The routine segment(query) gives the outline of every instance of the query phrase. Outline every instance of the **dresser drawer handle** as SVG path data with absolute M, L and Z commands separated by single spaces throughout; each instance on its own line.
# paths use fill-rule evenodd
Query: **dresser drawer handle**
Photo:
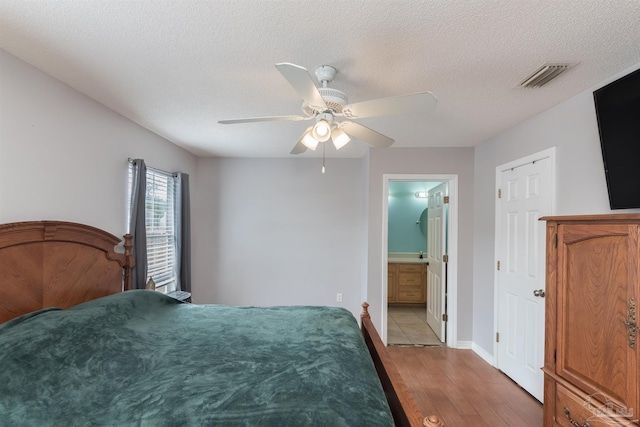
M 636 304 L 634 298 L 630 298 L 628 305 L 628 316 L 626 321 L 624 321 L 624 324 L 627 328 L 628 342 L 629 348 L 634 348 L 636 340 L 636 332 L 640 330 L 636 324 Z
M 570 410 L 566 407 L 563 408 L 566 417 L 573 426 L 578 427 L 590 427 L 589 423 L 587 421 L 583 424 L 581 424 L 577 421 L 572 418 L 571 417 Z

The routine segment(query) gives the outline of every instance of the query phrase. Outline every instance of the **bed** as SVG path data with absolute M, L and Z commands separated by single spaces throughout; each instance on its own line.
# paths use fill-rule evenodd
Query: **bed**
M 360 329 L 350 311 L 335 307 L 237 307 L 184 303 L 154 291 L 129 289 L 133 260 L 130 237 L 120 239 L 95 227 L 62 221 L 33 221 L 0 225 L 0 415 L 0 425 L 118 425 L 301 426 L 308 425 L 381 426 L 390 425 L 435 427 L 443 425 L 436 416 L 422 416 L 373 326 L 364 303 Z

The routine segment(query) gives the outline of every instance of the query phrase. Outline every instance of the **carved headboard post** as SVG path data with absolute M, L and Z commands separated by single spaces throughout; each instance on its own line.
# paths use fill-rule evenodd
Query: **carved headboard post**
M 125 251 L 124 255 L 125 255 L 126 262 L 123 268 L 123 281 L 124 291 L 131 289 L 131 270 L 135 265 L 135 261 L 134 256 L 132 252 L 132 242 L 133 236 L 130 234 L 124 234 L 124 244 L 123 244 Z

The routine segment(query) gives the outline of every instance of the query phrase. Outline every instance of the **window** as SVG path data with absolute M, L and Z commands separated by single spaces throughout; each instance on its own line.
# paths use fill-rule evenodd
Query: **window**
M 177 237 L 176 204 L 179 199 L 178 192 L 177 177 L 173 174 L 168 173 L 147 167 L 146 178 L 145 213 L 145 222 L 147 249 L 147 279 L 152 277 L 155 283 L 156 290 L 165 293 L 177 291 Z M 129 191 L 131 191 L 133 176 L 133 165 L 129 164 Z
M 147 242 L 147 275 L 153 278 L 157 290 L 164 292 L 171 292 L 176 290 L 176 218 L 175 212 L 176 190 L 176 180 L 174 176 L 149 169 L 147 169 L 147 189 L 145 209 Z

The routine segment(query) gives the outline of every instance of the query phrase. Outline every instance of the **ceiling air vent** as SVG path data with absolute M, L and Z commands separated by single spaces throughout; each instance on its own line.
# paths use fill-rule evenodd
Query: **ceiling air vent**
M 537 88 L 541 87 L 562 73 L 570 68 L 573 64 L 565 63 L 545 63 L 521 82 L 519 84 L 520 87 L 527 88 Z

